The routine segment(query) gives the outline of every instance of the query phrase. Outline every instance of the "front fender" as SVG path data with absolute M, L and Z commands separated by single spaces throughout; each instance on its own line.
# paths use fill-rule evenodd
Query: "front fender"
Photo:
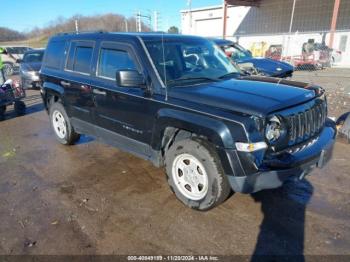
M 161 147 L 161 143 L 164 131 L 168 127 L 172 127 L 181 129 L 207 137 L 213 144 L 222 148 L 234 148 L 234 142 L 230 131 L 228 127 L 221 121 L 207 116 L 184 111 L 180 111 L 172 109 L 162 109 L 158 111 L 154 126 L 152 141 L 152 148 L 158 151 Z

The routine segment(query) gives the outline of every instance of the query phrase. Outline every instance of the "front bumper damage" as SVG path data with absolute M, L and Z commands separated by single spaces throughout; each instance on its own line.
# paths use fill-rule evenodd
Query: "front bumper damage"
M 227 175 L 230 185 L 235 192 L 248 193 L 253 193 L 265 189 L 270 189 L 279 187 L 283 185 L 284 181 L 293 176 L 301 179 L 316 167 L 321 168 L 328 163 L 331 158 L 336 135 L 336 130 L 334 122 L 329 121 L 322 131 L 312 144 L 295 153 L 287 153 L 278 157 L 269 160 L 264 163 L 264 167 L 259 168 L 258 172 L 247 175 Z M 241 169 L 245 169 L 243 165 Z

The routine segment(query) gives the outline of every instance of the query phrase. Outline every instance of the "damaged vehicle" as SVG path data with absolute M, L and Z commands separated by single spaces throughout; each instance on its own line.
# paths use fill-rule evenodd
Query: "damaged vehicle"
M 253 57 L 250 51 L 244 48 L 237 43 L 228 40 L 220 39 L 211 39 L 242 69 L 242 70 L 254 75 L 270 76 L 273 77 L 284 78 L 291 77 L 294 71 L 294 67 L 290 64 L 286 62 L 274 60 L 275 59 L 260 57 Z
M 279 187 L 290 177 L 302 179 L 314 168 L 324 166 L 331 157 L 336 134 L 335 123 L 327 118 L 327 102 L 325 92 L 321 87 L 274 78 L 255 76 L 243 76 L 221 49 L 211 41 L 200 37 L 157 33 L 140 33 L 128 34 L 95 32 L 97 33 L 72 33 L 60 34 L 51 38 L 46 49 L 41 72 L 43 83 L 41 92 L 56 139 L 63 145 L 71 145 L 78 141 L 80 134 L 86 134 L 152 162 L 155 166 L 164 168 L 170 188 L 181 202 L 195 210 L 208 210 L 225 201 L 232 191 L 246 193 Z

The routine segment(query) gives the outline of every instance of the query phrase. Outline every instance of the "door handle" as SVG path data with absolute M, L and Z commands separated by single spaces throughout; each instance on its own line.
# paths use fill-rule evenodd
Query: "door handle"
M 60 82 L 62 86 L 66 87 L 70 87 L 72 85 L 70 83 L 65 81 L 62 81 Z
M 81 85 L 81 89 L 83 93 L 90 93 L 91 91 L 91 87 L 87 85 Z
M 97 89 L 93 89 L 93 93 L 99 95 L 104 95 L 105 96 L 106 95 L 106 91 L 104 91 Z

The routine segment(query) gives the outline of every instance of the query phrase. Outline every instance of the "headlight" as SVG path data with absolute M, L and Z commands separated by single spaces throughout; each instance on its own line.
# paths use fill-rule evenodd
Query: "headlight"
M 271 144 L 275 143 L 278 140 L 286 133 L 286 129 L 285 129 L 283 124 L 279 117 L 275 116 L 273 116 L 268 120 L 267 125 L 265 131 L 265 136 L 266 138 L 269 142 Z
M 29 77 L 36 76 L 36 72 L 34 71 L 28 71 L 21 69 L 21 73 L 24 75 L 29 76 Z

